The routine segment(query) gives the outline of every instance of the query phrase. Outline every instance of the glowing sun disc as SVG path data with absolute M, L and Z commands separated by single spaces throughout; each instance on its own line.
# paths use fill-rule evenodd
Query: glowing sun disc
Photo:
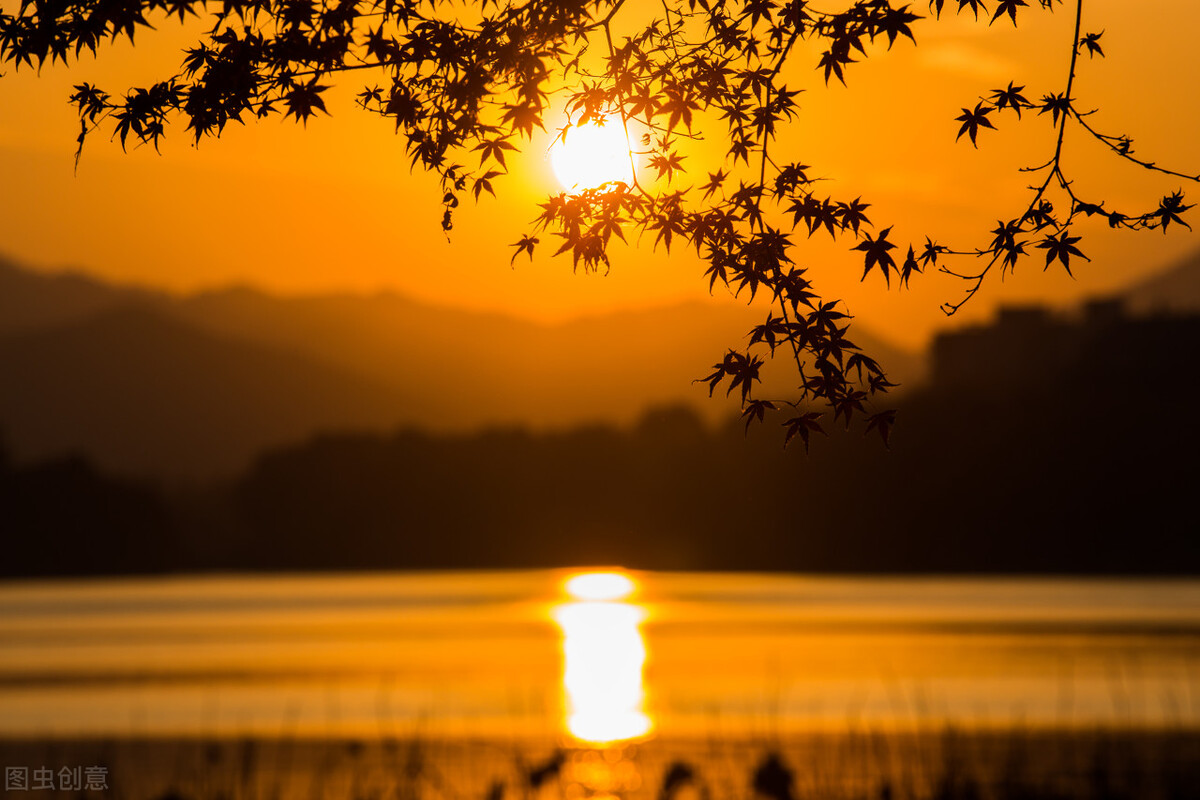
M 632 182 L 633 173 L 629 146 L 624 130 L 619 121 L 613 121 L 602 126 L 591 123 L 580 126 L 572 126 L 565 133 L 565 138 L 557 140 L 551 148 L 550 159 L 553 170 L 560 183 L 569 191 L 590 189 L 612 181 Z

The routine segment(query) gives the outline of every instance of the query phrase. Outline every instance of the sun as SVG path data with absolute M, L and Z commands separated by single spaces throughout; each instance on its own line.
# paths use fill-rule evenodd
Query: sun
M 633 177 L 633 161 L 625 131 L 619 120 L 610 120 L 603 125 L 592 123 L 568 127 L 552 146 L 550 154 L 551 165 L 557 178 L 567 191 L 579 191 L 598 187 L 608 182 L 619 181 L 631 184 Z

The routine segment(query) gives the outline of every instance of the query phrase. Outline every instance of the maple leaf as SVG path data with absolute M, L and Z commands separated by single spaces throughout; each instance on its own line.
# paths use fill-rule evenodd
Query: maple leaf
M 307 119 L 313 116 L 317 110 L 328 114 L 320 94 L 330 88 L 328 85 L 318 85 L 316 77 L 306 84 L 296 86 L 286 93 L 283 98 L 288 110 L 285 114 L 285 118 L 293 115 L 306 126 Z
M 1039 115 L 1049 112 L 1052 114 L 1052 120 L 1053 124 L 1058 124 L 1059 115 L 1067 116 L 1071 109 L 1071 103 L 1069 98 L 1062 94 L 1045 94 L 1042 99 L 1038 114 Z
M 675 205 L 662 212 L 651 216 L 645 223 L 645 230 L 657 232 L 654 244 L 655 249 L 661 240 L 669 252 L 674 235 L 687 235 L 683 217 L 677 205 Z
M 980 10 L 984 10 L 985 14 L 987 10 L 986 6 L 982 0 L 958 0 L 958 11 L 961 12 L 965 7 L 969 6 L 974 14 L 974 18 L 978 19 Z
M 890 227 L 880 232 L 879 237 L 873 240 L 869 233 L 864 234 L 865 238 L 852 250 L 864 251 L 865 268 L 862 278 L 864 280 L 874 266 L 878 265 L 890 287 L 890 270 L 896 266 L 893 258 L 888 251 L 894 249 L 895 245 L 887 241 L 887 237 L 892 228 Z
M 710 398 L 715 389 L 724 378 L 729 377 L 733 379 L 727 389 L 726 397 L 736 388 L 741 387 L 742 399 L 743 403 L 748 402 L 753 382 L 760 379 L 758 375 L 760 368 L 764 362 L 758 357 L 740 353 L 731 349 L 726 354 L 723 361 L 714 365 L 714 372 L 700 380 L 709 382 L 709 392 Z
M 517 104 L 503 104 L 502 120 L 509 125 L 512 130 L 522 132 L 526 137 L 531 138 L 534 126 L 543 128 L 540 111 L 534 104 L 526 102 Z
M 997 109 L 1012 108 L 1020 119 L 1022 110 L 1033 106 L 1021 93 L 1025 86 L 1015 86 L 1011 80 L 1006 88 L 993 90 L 991 99 Z
M 810 237 L 819 229 L 824 226 L 832 238 L 836 239 L 837 234 L 836 229 L 841 227 L 840 215 L 841 209 L 828 198 L 819 202 L 813 195 L 809 194 L 802 199 L 795 199 L 787 211 L 793 214 L 793 226 L 798 225 L 802 218 L 805 222 Z
M 681 122 L 690 132 L 692 125 L 692 112 L 699 109 L 700 105 L 690 96 L 679 89 L 667 89 L 667 101 L 660 106 L 659 113 L 669 113 L 668 130 L 675 130 Z
M 900 285 L 903 289 L 908 287 L 910 277 L 913 272 L 921 273 L 923 270 L 916 258 L 914 249 L 910 244 L 905 261 L 900 270 Z
M 822 54 L 818 64 L 818 69 L 824 68 L 824 79 L 827 85 L 831 74 L 837 77 L 844 86 L 845 82 L 842 65 L 855 62 L 848 55 L 840 56 L 835 55 L 832 50 L 827 50 Z
M 787 336 L 788 330 L 782 317 L 776 317 L 768 313 L 765 323 L 752 329 L 750 345 L 752 347 L 760 342 L 765 342 L 769 347 L 772 354 L 781 339 Z
M 1000 0 L 997 8 L 989 24 L 996 22 L 1000 17 L 1006 13 L 1010 16 L 1013 26 L 1016 27 L 1016 16 L 1018 7 L 1027 7 L 1025 0 Z
M 864 411 L 862 403 L 867 397 L 866 393 L 861 391 L 853 391 L 846 394 L 831 398 L 830 402 L 834 409 L 834 423 L 841 416 L 845 416 L 845 423 L 847 430 L 851 424 L 854 413 Z
M 750 356 L 737 353 L 732 353 L 735 357 L 730 372 L 732 380 L 727 390 L 727 396 L 736 388 L 740 386 L 742 403 L 747 402 L 753 389 L 753 383 L 760 380 L 759 373 L 761 367 L 765 362 L 757 356 Z
M 710 279 L 710 295 L 715 287 L 715 283 L 719 281 L 728 286 L 730 281 L 727 270 L 729 262 L 729 255 L 721 251 L 712 253 L 708 259 L 709 265 L 704 274 Z
M 1053 216 L 1053 204 L 1048 200 L 1043 199 L 1036 208 L 1032 208 L 1027 211 L 1023 218 L 1033 222 L 1035 226 L 1035 230 L 1040 230 L 1044 228 L 1057 225 L 1056 221 Z
M 529 235 L 525 235 L 516 243 L 509 246 L 518 248 L 510 261 L 510 266 L 514 263 L 517 256 L 524 252 L 528 253 L 530 261 L 532 261 L 534 248 L 539 242 L 538 238 Z
M 767 410 L 774 410 L 778 407 L 771 401 L 755 399 L 749 402 L 742 412 L 742 417 L 746 420 L 745 429 L 748 432 L 750 426 L 756 419 L 759 423 L 763 421 Z
M 980 101 L 973 111 L 963 107 L 963 113 L 955 119 L 963 123 L 956 137 L 957 142 L 964 133 L 968 134 L 973 146 L 977 147 L 976 139 L 979 127 L 995 129 L 993 124 L 987 119 L 987 115 L 996 109 L 986 106 Z
M 1086 33 L 1079 41 L 1078 46 L 1086 47 L 1090 59 L 1097 54 L 1103 58 L 1105 55 L 1099 43 L 1099 39 L 1103 36 L 1104 30 L 1099 33 Z
M 873 429 L 878 431 L 884 443 L 885 447 L 890 447 L 889 439 L 891 430 L 895 423 L 896 410 L 885 410 L 872 415 L 868 419 L 865 433 L 869 434 Z
M 816 412 L 808 412 L 799 416 L 789 419 L 782 423 L 786 430 L 784 445 L 785 449 L 795 437 L 799 436 L 804 445 L 805 452 L 809 452 L 809 447 L 811 434 L 815 432 L 824 435 L 828 435 L 818 421 L 823 414 Z
M 491 184 L 491 179 L 502 174 L 501 171 L 491 170 L 486 173 L 475 180 L 472 190 L 475 199 L 477 202 L 482 191 L 486 191 L 494 197 L 495 193 Z
M 675 171 L 685 171 L 681 164 L 682 160 L 687 156 L 680 156 L 673 152 L 666 155 L 656 155 L 651 158 L 649 162 L 649 166 L 657 170 L 657 178 L 660 179 L 665 175 L 669 181 L 673 178 Z
M 865 368 L 869 375 L 877 375 L 882 374 L 882 369 L 876 360 L 873 359 L 861 352 L 853 352 L 846 361 L 846 372 L 848 373 L 852 370 L 857 370 L 857 377 L 861 383 L 863 376 L 863 369 Z
M 1192 205 L 1183 205 L 1184 193 L 1180 190 L 1162 198 L 1158 209 L 1152 214 L 1159 218 L 1159 224 L 1164 233 L 1171 222 L 1175 222 L 1191 230 L 1191 226 L 1184 222 L 1180 215 L 1193 207 Z
M 517 150 L 516 146 L 501 138 L 497 139 L 481 141 L 473 150 L 481 152 L 479 161 L 480 165 L 489 158 L 496 160 L 501 166 L 506 169 L 504 150 Z
M 936 266 L 938 255 L 946 251 L 945 247 L 935 243 L 930 237 L 926 236 L 926 241 L 920 258 L 923 265 L 927 266 L 931 264 Z
M 860 224 L 871 224 L 865 213 L 865 209 L 869 208 L 871 204 L 861 203 L 861 198 L 857 198 L 850 203 L 839 203 L 841 223 L 842 228 L 850 227 L 857 237 L 859 233 L 859 228 Z
M 1046 269 L 1056 258 L 1062 263 L 1068 274 L 1073 276 L 1070 267 L 1069 260 L 1072 255 L 1078 256 L 1090 261 L 1075 245 L 1082 238 L 1068 236 L 1068 231 L 1064 230 L 1059 235 L 1048 235 L 1035 246 L 1046 251 Z
M 885 5 L 883 18 L 879 24 L 879 31 L 887 35 L 889 50 L 899 35 L 907 36 L 915 45 L 915 39 L 908 24 L 921 18 L 908 11 L 909 6 L 904 6 L 898 9 L 894 9 L 889 6 Z
M 997 255 L 1004 253 L 1004 267 L 1010 268 L 1015 266 L 1019 257 L 1025 254 L 1024 248 L 1025 242 L 1016 242 L 1016 236 L 1022 232 L 1021 222 L 1017 220 L 1011 220 L 1007 222 L 998 221 L 998 227 L 991 231 L 995 236 L 989 249 Z
M 721 170 L 715 173 L 708 173 L 710 182 L 700 187 L 704 192 L 703 198 L 708 199 L 710 195 L 719 189 L 728 174 Z

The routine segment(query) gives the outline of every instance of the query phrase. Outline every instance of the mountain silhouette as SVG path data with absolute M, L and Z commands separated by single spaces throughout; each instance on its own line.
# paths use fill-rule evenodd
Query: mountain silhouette
M 561 427 L 592 421 L 632 424 L 647 407 L 688 401 L 712 419 L 736 412 L 736 405 L 709 402 L 705 386 L 691 382 L 708 372 L 729 345 L 744 341 L 749 328 L 762 321 L 759 310 L 734 305 L 691 303 L 644 311 L 622 311 L 549 326 L 502 315 L 427 306 L 395 294 L 277 298 L 247 288 L 201 294 L 181 301 L 175 312 L 194 325 L 246 340 L 292 349 L 421 397 L 437 408 L 437 414 L 414 422 L 436 430 L 466 430 L 488 425 L 517 424 L 538 428 Z M 856 329 L 853 339 L 906 383 L 920 375 L 920 360 Z M 792 377 L 787 373 L 771 389 L 786 395 Z
M 1134 286 L 1123 294 L 1128 308 L 1138 312 L 1163 313 L 1200 312 L 1200 251 L 1191 253 L 1161 272 Z
M 164 303 L 170 299 L 165 294 L 135 287 L 112 285 L 83 275 L 70 273 L 48 274 L 24 270 L 10 260 L 0 257 L 0 336 L 18 332 L 34 330 L 72 322 L 122 305 Z
M 736 398 L 709 400 L 705 384 L 694 382 L 762 320 L 763 311 L 737 305 L 694 302 L 650 310 L 617 312 L 549 325 L 503 315 L 432 306 L 392 293 L 279 297 L 241 286 L 182 297 L 70 275 L 44 275 L 0 261 L 0 368 L 27 375 L 0 390 L 0 424 L 19 459 L 77 450 L 95 457 L 100 465 L 128 472 L 199 476 L 228 475 L 246 465 L 255 448 L 340 429 L 386 430 L 403 425 L 445 432 L 504 426 L 556 429 L 588 423 L 633 424 L 647 408 L 687 402 L 712 422 L 737 412 Z M 856 328 L 851 338 L 884 365 L 893 379 L 908 385 L 922 373 L 922 360 Z M 794 377 L 784 364 L 764 373 L 770 391 L 786 396 Z
M 234 473 L 264 448 L 303 439 L 317 429 L 380 429 L 414 412 L 397 392 L 294 353 L 222 338 L 205 333 L 144 307 L 121 307 L 64 325 L 0 339 L 0 417 L 9 447 L 19 459 L 39 459 L 75 451 L 84 452 L 102 468 L 121 474 L 200 478 Z

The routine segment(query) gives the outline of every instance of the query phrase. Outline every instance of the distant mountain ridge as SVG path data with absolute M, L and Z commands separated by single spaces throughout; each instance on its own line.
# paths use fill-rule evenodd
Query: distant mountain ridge
M 737 346 L 762 318 L 761 309 L 695 302 L 646 311 L 624 311 L 549 326 L 499 314 L 432 307 L 397 294 L 278 297 L 244 286 L 179 297 L 147 289 L 119 286 L 83 276 L 40 274 L 0 260 L 0 373 L 9 377 L 0 388 L 0 432 L 17 458 L 34 458 L 79 449 L 105 468 L 131 474 L 202 478 L 233 475 L 264 448 L 334 430 L 385 430 L 408 425 L 443 431 L 464 431 L 487 426 L 567 427 L 592 422 L 631 424 L 649 407 L 689 402 L 712 420 L 737 411 L 733 401 L 709 400 L 704 384 L 695 383 L 730 346 Z M 850 337 L 885 366 L 895 381 L 910 383 L 921 375 L 922 359 L 890 346 L 856 326 Z M 792 377 L 780 368 L 770 389 L 786 395 Z
M 122 306 L 58 326 L 0 338 L 0 371 L 6 378 L 0 389 L 0 429 L 18 457 L 43 458 L 79 450 L 112 472 L 145 476 L 200 477 L 235 474 L 263 449 L 304 439 L 315 430 L 378 429 L 413 411 L 400 393 L 295 353 L 222 338 L 194 328 L 147 307 Z
M 1127 290 L 1123 295 L 1130 309 L 1141 312 L 1200 312 L 1200 250 L 1182 258 L 1172 266 Z
M 112 285 L 77 273 L 44 274 L 24 269 L 13 262 L 0 257 L 0 336 L 18 332 L 40 329 L 71 322 L 122 305 L 167 303 L 170 298 L 166 294 L 137 287 Z

